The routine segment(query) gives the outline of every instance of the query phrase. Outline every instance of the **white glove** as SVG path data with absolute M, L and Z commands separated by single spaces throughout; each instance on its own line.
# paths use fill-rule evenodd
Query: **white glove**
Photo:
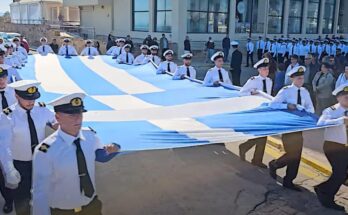
M 20 173 L 14 168 L 10 170 L 5 176 L 5 186 L 11 189 L 13 189 L 17 188 L 19 183 L 20 183 L 21 179 Z

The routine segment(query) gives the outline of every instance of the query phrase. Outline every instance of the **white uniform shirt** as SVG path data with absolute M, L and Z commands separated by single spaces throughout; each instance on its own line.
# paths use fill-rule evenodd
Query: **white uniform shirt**
M 156 55 L 149 55 L 147 58 L 149 59 L 144 59 L 144 61 L 149 62 L 150 58 L 156 65 L 160 65 L 161 61 L 161 58 Z
M 336 56 L 336 53 L 337 47 L 335 44 L 330 47 L 331 51 L 330 50 L 330 55 L 332 55 Z
M 158 67 L 156 72 L 157 74 L 161 74 L 166 71 L 169 72 L 173 73 L 175 72 L 177 68 L 177 64 L 171 61 L 170 62 L 168 61 L 164 61 L 160 63 Z M 168 71 L 168 70 L 168 65 L 169 63 L 170 71 Z
M 86 197 L 80 190 L 80 180 L 78 170 L 76 152 L 76 146 L 73 142 L 78 138 L 70 135 L 59 129 L 36 147 L 33 158 L 33 215 L 50 215 L 50 208 L 53 208 L 69 210 L 87 205 L 92 201 L 96 194 L 96 193 L 90 198 Z M 98 149 L 102 149 L 103 147 L 95 133 L 89 130 L 82 129 L 79 135 L 81 148 L 85 157 L 88 172 L 95 190 L 96 190 L 95 181 L 95 151 Z M 46 152 L 40 151 L 40 146 L 44 143 L 49 146 Z
M 16 81 L 22 80 L 22 78 L 19 74 L 17 70 L 17 69 L 10 67 L 12 68 L 10 68 L 6 71 L 8 71 L 8 84 L 12 83 Z
M 3 91 L 5 92 L 4 95 L 8 104 L 8 106 L 12 106 L 13 104 L 17 103 L 17 100 L 15 96 L 15 92 L 13 88 L 9 87 L 4 88 L 6 89 L 0 89 L 0 92 Z M 2 97 L 0 93 L 0 111 L 1 113 L 4 108 L 3 106 L 2 108 Z
M 341 73 L 338 78 L 336 82 L 335 88 L 338 88 L 340 85 L 348 83 L 348 79 L 346 77 L 345 73 Z
M 76 56 L 78 55 L 76 50 L 74 46 L 70 45 L 69 44 L 67 48 L 65 44 L 64 46 L 63 44 L 62 48 L 61 46 L 58 53 L 58 55 L 65 56 L 67 52 L 67 50 L 68 48 L 68 55 L 72 56 Z
M 213 84 L 217 81 L 220 81 L 219 72 L 219 70 L 221 70 L 222 78 L 223 78 L 223 82 L 221 83 L 228 84 L 232 85 L 232 83 L 229 77 L 228 72 L 224 69 L 222 68 L 220 69 L 215 66 L 215 67 L 210 69 L 206 74 L 205 78 L 204 79 L 204 86 L 211 87 L 215 85 Z
M 305 50 L 307 50 L 307 46 L 302 44 L 299 46 L 299 56 L 307 56 L 305 55 L 309 53 Z
M 178 67 L 177 68 L 173 76 L 173 80 L 180 80 L 182 75 L 188 76 L 187 74 L 187 68 L 189 68 L 190 77 L 189 75 L 189 77 L 192 79 L 196 79 L 196 71 L 194 67 L 190 66 L 188 67 L 184 65 Z
M 22 60 L 25 61 L 27 59 L 28 55 L 28 54 L 25 48 L 19 45 L 20 46 L 14 47 L 14 53 L 19 55 Z
M 49 53 L 54 53 L 51 47 L 52 46 L 45 44 L 47 45 L 42 45 L 37 48 L 37 52 L 42 55 L 47 55 Z
M 118 47 L 119 46 L 113 46 L 107 50 L 106 55 L 111 55 L 113 53 L 114 49 Z
M 317 50 L 319 57 L 320 58 L 324 50 L 324 46 L 322 45 L 318 45 L 317 48 Z
M 319 126 L 326 125 L 338 125 L 333 127 L 325 128 L 325 132 L 324 136 L 325 140 L 342 144 L 346 144 L 348 143 L 346 126 L 344 123 L 344 118 L 345 114 L 348 110 L 348 109 L 344 109 L 340 104 L 337 104 L 324 110 L 322 115 L 319 120 L 318 123 Z
M 331 55 L 331 46 L 329 44 L 325 44 L 324 46 L 325 50 L 325 52 L 329 55 Z
M 124 53 L 125 53 L 125 51 L 123 47 L 115 47 L 111 53 L 112 56 L 116 56 L 116 57 Z
M 250 54 L 254 52 L 254 44 L 252 42 L 248 42 L 246 45 L 247 52 Z
M 8 133 L 10 142 L 9 145 L 11 145 L 12 157 L 14 160 L 25 161 L 32 161 L 32 153 L 30 137 L 30 132 L 29 127 L 26 110 L 24 110 L 18 103 L 9 108 L 13 111 L 7 117 L 4 113 L 0 113 L 0 123 L 5 123 L 11 131 Z M 30 113 L 31 116 L 34 122 L 39 142 L 45 138 L 45 131 L 47 123 L 56 124 L 55 114 L 45 107 L 34 106 Z
M 271 46 L 271 42 L 269 41 L 267 42 L 265 42 L 265 47 L 263 51 L 268 50 L 269 51 Z
M 143 54 L 143 53 L 139 55 L 135 58 L 135 59 L 133 64 L 135 65 L 139 65 L 146 64 L 150 61 L 148 61 L 148 56 Z M 147 62 L 146 60 L 147 58 Z
M 127 54 L 127 52 L 123 52 L 122 54 L 117 57 L 117 62 L 120 63 L 131 65 L 132 65 L 134 61 L 134 57 L 132 53 L 128 52 Z M 127 60 L 127 55 L 128 57 L 128 63 Z
M 283 43 L 279 46 L 278 53 L 278 54 L 282 54 L 282 55 L 284 58 L 287 48 L 285 43 Z
M 97 49 L 98 48 L 92 47 L 85 47 L 82 51 L 80 55 L 83 56 L 95 56 L 99 55 L 99 53 Z
M 267 77 L 265 78 L 259 75 L 257 76 L 251 77 L 244 85 L 240 91 L 240 95 L 243 96 L 247 96 L 251 95 L 251 93 L 258 90 L 263 92 L 264 84 L 263 85 L 264 79 L 266 82 L 266 91 L 268 92 L 264 92 L 270 95 L 272 91 L 272 81 L 271 79 Z
M 299 88 L 292 84 L 292 85 L 282 88 L 279 92 L 274 98 L 272 102 L 270 103 L 270 107 L 276 109 L 287 109 L 287 104 L 293 104 L 298 106 L 297 107 L 297 109 L 302 110 L 304 109 L 305 111 L 310 113 L 314 113 L 314 108 L 311 99 L 310 95 L 307 89 L 303 87 Z M 301 105 L 297 105 L 297 104 L 298 91 L 300 88 L 301 101 Z
M 17 55 L 9 55 L 7 56 L 6 56 L 4 61 L 5 63 L 6 64 L 12 67 L 19 68 L 21 68 L 22 64 L 21 61 Z

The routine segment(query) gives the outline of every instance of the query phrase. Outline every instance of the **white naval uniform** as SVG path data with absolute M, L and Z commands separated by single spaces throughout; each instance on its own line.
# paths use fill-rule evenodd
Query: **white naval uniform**
M 119 63 L 128 64 L 128 65 L 132 65 L 134 61 L 134 57 L 132 53 L 128 52 L 128 53 L 127 52 L 123 52 L 122 54 L 118 56 L 116 61 Z M 128 63 L 127 60 L 127 56 L 128 55 Z
M 292 84 L 292 85 L 282 88 L 270 103 L 270 107 L 274 109 L 285 109 L 289 108 L 287 106 L 288 104 L 292 104 L 296 105 L 298 110 L 303 110 L 303 108 L 306 112 L 313 113 L 314 113 L 314 109 L 312 101 L 309 93 L 307 89 L 303 87 L 299 88 Z M 301 105 L 297 105 L 298 90 L 300 90 L 301 100 Z
M 156 55 L 150 55 L 149 54 L 148 59 L 143 59 L 147 62 L 149 62 L 149 60 L 151 60 L 158 66 L 159 66 L 161 62 L 161 58 Z
M 19 68 L 21 68 L 22 64 L 21 61 L 17 55 L 9 55 L 7 56 L 6 56 L 4 61 L 5 63 L 6 64 L 12 67 Z
M 135 59 L 133 63 L 135 65 L 140 65 L 147 64 L 148 62 L 148 56 L 143 54 L 143 53 L 139 55 L 135 58 Z M 147 60 L 147 61 L 145 60 L 146 58 Z
M 32 161 L 32 151 L 29 126 L 28 121 L 28 117 L 25 109 L 23 109 L 18 103 L 9 107 L 13 111 L 7 117 L 4 113 L 0 113 L 0 123 L 5 123 L 10 130 L 8 134 L 9 138 L 8 140 L 11 147 L 12 155 L 13 160 L 24 161 Z M 56 124 L 55 114 L 45 107 L 34 106 L 30 113 L 31 117 L 34 122 L 39 142 L 45 138 L 45 131 L 47 123 Z
M 62 45 L 64 46 L 61 46 L 59 50 L 58 55 L 65 56 L 67 51 L 66 50 L 68 47 L 68 55 L 71 56 L 77 56 L 78 54 L 74 46 L 70 45 L 69 44 L 67 48 L 66 45 Z
M 25 61 L 28 57 L 28 54 L 25 48 L 19 45 L 13 48 L 14 49 L 14 53 L 18 54 L 18 55 L 21 59 L 21 60 Z
M 348 143 L 346 126 L 344 123 L 344 118 L 345 114 L 348 110 L 348 109 L 344 109 L 340 104 L 337 104 L 324 110 L 322 115 L 319 120 L 317 124 L 320 126 L 331 125 L 337 125 L 337 126 L 325 128 L 325 132 L 324 137 L 325 141 L 329 141 L 342 144 L 346 144 Z
M 338 78 L 336 82 L 335 89 L 339 87 L 340 85 L 347 84 L 348 82 L 348 77 L 347 79 L 345 73 L 341 73 Z
M 252 92 L 257 91 L 262 91 L 263 93 L 264 85 L 263 83 L 265 79 L 266 89 L 267 92 L 264 92 L 270 95 L 272 91 L 272 81 L 271 79 L 267 77 L 265 78 L 260 75 L 252 77 L 244 84 L 244 85 L 240 91 L 240 96 L 247 96 L 252 95 Z
M 0 92 L 3 91 L 5 92 L 4 95 L 8 104 L 8 106 L 11 106 L 15 104 L 16 102 L 17 104 L 17 100 L 15 96 L 15 90 L 12 88 L 7 86 L 5 89 L 0 89 Z M 1 113 L 4 108 L 3 106 L 2 108 L 2 97 L 0 93 L 0 111 Z
M 95 190 L 96 190 L 95 177 L 95 163 L 96 155 L 95 153 L 97 149 L 103 149 L 103 147 L 95 133 L 89 130 L 82 129 L 78 137 L 73 137 L 59 129 L 42 142 L 36 147 L 33 158 L 33 215 L 50 215 L 50 208 L 55 208 L 64 210 L 69 210 L 88 205 L 96 195 L 96 191 L 91 198 L 86 197 L 80 190 L 80 179 L 77 164 L 76 151 L 76 147 L 73 142 L 79 137 L 80 139 L 80 143 L 85 159 L 89 175 Z M 40 151 L 40 146 L 45 143 L 48 147 L 46 152 Z
M 173 80 L 180 80 L 182 75 L 188 76 L 187 73 L 187 68 L 189 68 L 189 74 L 190 72 L 189 76 L 192 79 L 196 79 L 196 71 L 194 67 L 190 66 L 188 67 L 184 65 L 180 65 L 182 66 L 178 66 L 173 76 Z
M 171 61 L 170 62 L 168 61 L 164 61 L 160 63 L 158 67 L 156 72 L 157 74 L 161 74 L 166 71 L 173 73 L 175 72 L 177 68 L 177 64 Z M 170 65 L 169 68 L 170 66 L 170 71 L 168 71 L 168 63 Z
M 112 56 L 116 56 L 117 57 L 122 54 L 126 52 L 125 51 L 123 47 L 115 47 L 111 53 L 110 55 Z
M 203 83 L 204 81 L 203 85 L 208 87 L 212 87 L 216 81 L 219 81 L 220 83 L 219 70 L 221 70 L 223 81 L 222 83 L 227 84 L 233 85 L 229 77 L 228 72 L 224 69 L 222 68 L 220 69 L 215 66 L 214 68 L 209 69 L 205 77 Z
M 42 55 L 48 55 L 50 53 L 54 53 L 50 45 L 44 44 L 46 45 L 42 45 L 37 48 L 37 52 Z
M 107 50 L 106 55 L 111 55 L 113 53 L 114 49 L 118 47 L 119 46 L 113 46 L 111 47 Z
M 290 71 L 294 68 L 300 66 L 299 63 L 296 63 L 295 66 L 292 66 L 291 64 L 288 66 L 285 74 L 284 85 L 285 86 L 291 85 L 292 82 L 291 79 L 288 74 L 289 74 Z
M 85 47 L 82 51 L 80 55 L 83 56 L 95 56 L 99 55 L 99 53 L 97 49 L 98 48 L 92 47 Z
M 7 69 L 8 73 L 8 84 L 13 83 L 13 82 L 23 80 L 21 76 L 19 74 L 17 70 L 18 69 L 16 69 L 12 67 Z

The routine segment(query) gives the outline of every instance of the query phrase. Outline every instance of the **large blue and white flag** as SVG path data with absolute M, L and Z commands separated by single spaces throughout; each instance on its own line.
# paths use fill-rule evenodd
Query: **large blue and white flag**
M 92 127 L 104 143 L 116 142 L 122 145 L 122 149 L 127 151 L 174 148 L 225 142 L 238 142 L 258 137 L 316 128 L 316 118 L 312 115 L 300 111 L 294 112 L 283 110 L 274 110 L 262 104 L 269 102 L 267 98 L 256 96 L 239 97 L 239 90 L 233 90 L 222 87 L 204 87 L 199 83 L 188 80 L 174 80 L 168 75 L 156 75 L 156 68 L 150 63 L 146 65 L 138 66 L 122 65 L 118 64 L 108 56 L 98 56 L 93 59 L 86 57 L 73 57 L 69 59 L 60 56 L 52 55 L 44 56 L 34 55 L 29 57 L 27 65 L 19 71 L 24 79 L 34 79 L 41 82 L 40 90 L 42 97 L 38 100 L 47 102 L 64 94 L 82 92 L 86 94 L 85 107 L 89 110 L 84 116 L 84 125 Z

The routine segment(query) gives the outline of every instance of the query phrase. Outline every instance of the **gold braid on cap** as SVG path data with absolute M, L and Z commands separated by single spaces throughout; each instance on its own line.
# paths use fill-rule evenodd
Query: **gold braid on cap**
M 29 94 L 33 94 L 37 92 L 37 88 L 35 87 L 31 87 L 27 89 L 27 91 Z
M 78 107 L 82 105 L 82 101 L 81 98 L 75 98 L 70 101 L 72 102 L 70 102 L 73 107 Z

